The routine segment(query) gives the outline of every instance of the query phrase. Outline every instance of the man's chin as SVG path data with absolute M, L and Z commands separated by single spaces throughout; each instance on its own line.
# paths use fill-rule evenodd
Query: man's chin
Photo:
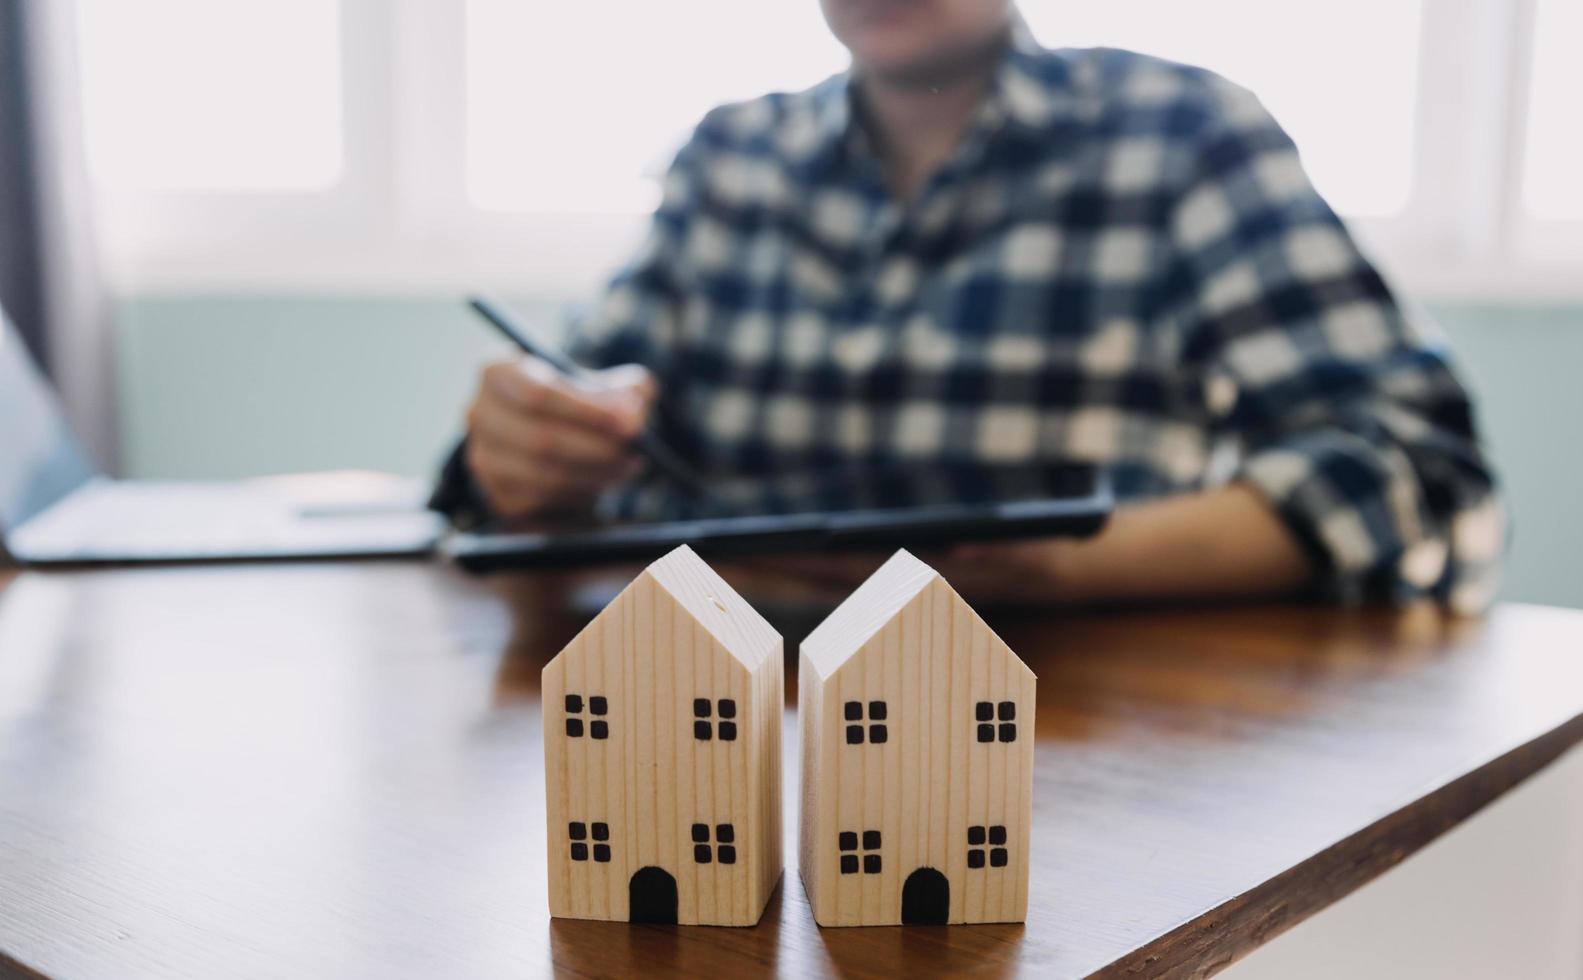
M 862 74 L 894 87 L 926 89 L 947 86 L 961 79 L 980 74 L 985 65 L 998 57 L 1003 41 L 998 37 L 990 42 L 970 47 L 955 46 L 921 52 L 915 49 L 895 50 L 881 49 L 866 53 L 856 61 Z

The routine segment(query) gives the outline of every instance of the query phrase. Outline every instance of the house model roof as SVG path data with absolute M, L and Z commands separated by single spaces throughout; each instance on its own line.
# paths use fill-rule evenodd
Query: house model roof
M 689 547 L 682 545 L 648 566 L 637 581 L 647 578 L 675 600 L 690 617 L 740 662 L 751 669 L 760 666 L 768 657 L 781 655 L 782 639 L 766 620 Z M 633 588 L 631 584 L 611 605 L 615 606 L 629 598 Z
M 801 644 L 801 651 L 821 676 L 828 677 L 934 583 L 948 591 L 957 602 L 963 602 L 935 570 L 905 550 L 899 550 L 828 616 Z

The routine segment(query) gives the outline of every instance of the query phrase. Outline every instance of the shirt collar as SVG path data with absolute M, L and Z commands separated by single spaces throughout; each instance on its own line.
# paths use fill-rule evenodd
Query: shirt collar
M 1032 130 L 1041 129 L 1073 110 L 1073 94 L 1068 64 L 1063 58 L 1055 57 L 1038 43 L 1019 13 L 1014 19 L 1009 45 L 996 74 L 991 98 L 1001 109 L 1010 123 Z
M 809 178 L 816 176 L 834 163 L 846 148 L 855 115 L 851 103 L 853 95 L 849 72 L 844 72 L 828 79 L 814 88 L 805 109 L 792 118 L 779 137 L 781 152 L 798 165 Z
M 1065 61 L 1051 57 L 1035 38 L 1019 13 L 1013 17 L 1008 45 L 996 70 L 992 86 L 974 121 L 975 128 L 998 128 L 1003 122 L 1028 131 L 1041 130 L 1070 108 L 1069 76 Z M 850 70 L 828 79 L 813 89 L 810 110 L 790 127 L 784 148 L 793 158 L 799 158 L 810 171 L 829 165 L 859 136 L 855 124 L 857 116 L 852 103 L 856 95 Z

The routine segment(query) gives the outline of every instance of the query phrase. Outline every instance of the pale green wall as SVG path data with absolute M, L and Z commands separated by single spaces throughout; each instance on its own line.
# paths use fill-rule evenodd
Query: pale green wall
M 1504 481 L 1515 526 L 1504 592 L 1507 598 L 1583 608 L 1583 453 L 1580 449 L 1580 427 L 1583 423 L 1583 308 L 1547 308 L 1456 307 L 1433 310 L 1451 340 L 1459 366 L 1479 399 L 1481 423 Z
M 454 434 L 479 364 L 508 350 L 455 299 L 192 297 L 139 298 L 121 305 L 121 392 L 126 470 L 138 477 L 220 478 L 320 468 L 367 467 L 413 475 L 428 474 Z M 1452 307 L 1433 310 L 1453 342 L 1461 367 L 1481 401 L 1484 427 L 1507 483 L 1517 530 L 1505 594 L 1510 598 L 1583 607 L 1583 520 L 1577 511 L 1583 471 L 1577 428 L 1583 419 L 1583 308 Z M 517 310 L 547 335 L 557 329 L 558 302 L 516 303 Z
M 124 470 L 135 477 L 209 479 L 342 467 L 374 468 L 409 475 L 428 474 L 458 431 L 460 415 L 481 365 L 511 348 L 456 299 L 227 297 L 138 298 L 119 306 L 120 390 Z M 554 303 L 518 303 L 513 306 L 531 324 L 552 332 L 559 320 Z

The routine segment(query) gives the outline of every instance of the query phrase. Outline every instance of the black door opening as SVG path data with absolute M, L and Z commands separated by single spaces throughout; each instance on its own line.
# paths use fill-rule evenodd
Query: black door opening
M 950 900 L 948 879 L 940 872 L 932 868 L 919 868 L 910 874 L 904 883 L 901 916 L 903 924 L 942 925 L 948 923 Z
M 661 868 L 650 866 L 639 869 L 631 878 L 629 884 L 629 923 L 676 924 L 678 901 L 676 881 L 672 875 Z

